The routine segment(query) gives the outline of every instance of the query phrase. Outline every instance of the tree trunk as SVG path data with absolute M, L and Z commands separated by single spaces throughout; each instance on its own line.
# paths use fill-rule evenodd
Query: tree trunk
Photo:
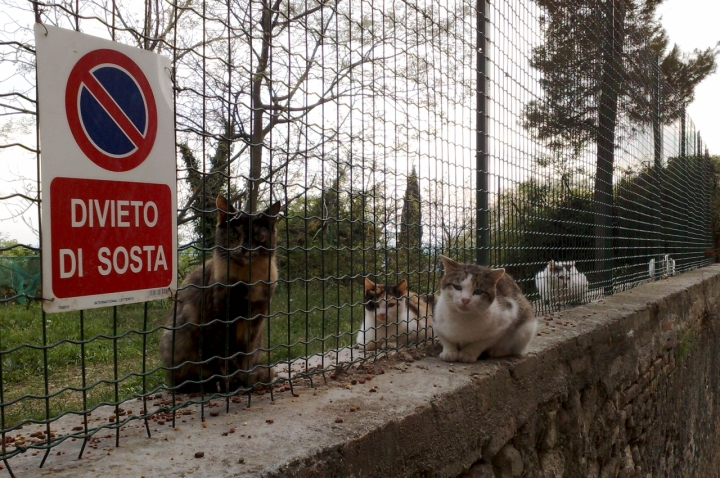
M 609 293 L 612 288 L 612 227 L 613 179 L 615 132 L 617 121 L 618 93 L 623 46 L 625 9 L 624 0 L 606 0 L 605 5 L 605 29 L 603 43 L 603 67 L 598 114 L 597 147 L 597 158 L 594 194 L 595 238 L 595 280 Z
M 251 83 L 251 124 L 250 167 L 247 186 L 248 198 L 245 207 L 246 212 L 253 213 L 258 210 L 258 201 L 262 170 L 262 162 L 266 132 L 264 131 L 263 118 L 265 111 L 263 107 L 261 93 L 266 75 L 271 74 L 268 70 L 272 31 L 272 11 L 269 4 L 264 0 L 261 21 L 263 33 L 263 42 L 254 76 Z

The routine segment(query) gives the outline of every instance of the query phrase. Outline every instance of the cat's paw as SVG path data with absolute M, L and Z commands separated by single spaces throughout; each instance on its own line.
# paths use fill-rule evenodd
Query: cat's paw
M 468 354 L 468 353 L 464 351 L 460 351 L 457 360 L 460 362 L 469 363 L 473 363 L 477 362 L 478 356 L 477 354 Z
M 442 353 L 438 357 L 443 361 L 450 362 L 454 362 L 458 360 L 458 351 L 456 350 L 450 350 L 444 349 Z

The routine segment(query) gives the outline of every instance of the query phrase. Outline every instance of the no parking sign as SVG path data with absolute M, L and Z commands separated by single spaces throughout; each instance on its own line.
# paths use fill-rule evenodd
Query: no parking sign
M 85 155 L 98 166 L 109 171 L 123 172 L 132 170 L 144 161 L 153 148 L 157 130 L 157 110 L 152 89 L 141 68 L 127 56 L 117 51 L 108 49 L 96 49 L 83 56 L 74 66 L 67 81 L 65 99 L 67 118 L 73 137 Z
M 169 61 L 159 55 L 83 34 L 45 25 L 35 25 L 41 142 L 41 175 L 43 274 L 44 308 L 48 313 L 137 302 L 166 297 L 176 288 L 176 197 L 173 111 Z

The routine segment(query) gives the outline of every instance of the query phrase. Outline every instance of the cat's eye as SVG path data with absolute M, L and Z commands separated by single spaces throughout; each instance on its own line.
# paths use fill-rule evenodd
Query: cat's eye
M 455 284 L 452 286 L 456 289 L 454 290 L 462 290 L 462 287 L 460 285 Z
M 237 231 L 230 231 L 229 234 L 230 239 L 235 240 L 237 240 L 239 237 L 239 235 Z
M 394 303 L 388 303 L 387 306 L 388 308 L 392 308 L 396 306 L 396 304 Z
M 479 289 L 477 289 L 473 291 L 473 294 L 476 295 L 480 295 L 484 293 L 485 292 Z

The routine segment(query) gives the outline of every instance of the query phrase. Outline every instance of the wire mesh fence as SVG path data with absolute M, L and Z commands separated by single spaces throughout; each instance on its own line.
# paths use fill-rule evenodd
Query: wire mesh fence
M 715 185 L 713 163 L 685 110 L 682 98 L 665 79 L 640 10 L 623 7 L 623 2 L 478 1 L 349 1 L 186 0 L 171 2 L 105 0 L 46 3 L 4 0 L 0 66 L 4 114 L 2 159 L 18 165 L 16 177 L 0 203 L 30 225 L 39 223 L 39 159 L 32 23 L 37 20 L 151 50 L 171 58 L 176 125 L 180 287 L 173 300 L 47 315 L 42 312 L 34 262 L 26 258 L 0 258 L 0 288 L 0 456 L 10 470 L 10 457 L 34 449 L 48 452 L 66 439 L 83 439 L 79 454 L 98 430 L 112 429 L 119 444 L 121 428 L 131 422 L 174 413 L 186 405 L 224 397 L 228 402 L 253 389 L 273 393 L 278 382 L 321 374 L 334 367 L 432 340 L 432 302 L 440 276 L 437 256 L 507 268 L 541 314 L 714 262 L 710 206 Z M 51 426 L 68 416 L 81 423 L 70 432 L 54 433 Z M 101 424 L 90 419 L 91 412 L 112 409 L 112 420 Z M 21 428 L 41 425 L 34 437 L 23 436 Z M 141 409 L 126 413 L 130 400 L 141 400 Z M 0 252 L 8 256 L 16 247 L 6 243 Z

